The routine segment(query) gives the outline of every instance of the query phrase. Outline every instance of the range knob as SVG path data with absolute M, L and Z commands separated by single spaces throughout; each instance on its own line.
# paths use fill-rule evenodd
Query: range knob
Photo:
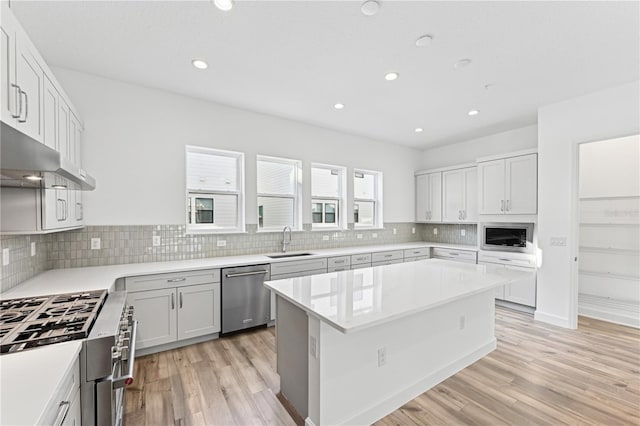
M 120 348 L 116 347 L 114 347 L 113 346 L 111 355 L 113 360 L 120 360 L 122 355 Z

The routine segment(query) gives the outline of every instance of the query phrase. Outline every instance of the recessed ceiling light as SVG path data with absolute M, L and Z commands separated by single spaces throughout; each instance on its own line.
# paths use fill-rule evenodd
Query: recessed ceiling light
M 361 8 L 361 12 L 366 16 L 371 16 L 375 15 L 378 11 L 380 7 L 379 3 L 377 1 L 373 0 L 369 0 L 362 3 Z
M 385 75 L 385 79 L 388 81 L 391 81 L 396 80 L 399 76 L 400 75 L 396 72 L 390 72 Z
M 479 111 L 477 110 L 470 110 L 468 113 L 469 116 L 475 116 L 479 114 Z
M 429 45 L 433 40 L 433 36 L 431 35 L 423 35 L 417 39 L 415 43 L 417 47 L 423 47 Z
M 458 69 L 463 68 L 467 66 L 472 62 L 471 59 L 465 58 L 463 59 L 461 59 L 454 64 L 454 68 Z
M 335 105 L 334 103 L 334 108 L 338 110 L 344 109 L 345 105 L 341 103 L 336 103 Z
M 22 177 L 28 180 L 35 181 L 41 181 L 43 178 L 39 176 L 35 175 L 25 175 Z
M 213 0 L 214 5 L 219 9 L 223 11 L 228 11 L 232 9 L 234 5 L 234 4 L 233 0 Z
M 419 127 L 415 129 L 416 134 L 417 133 L 419 133 L 423 132 L 423 128 Z
M 203 70 L 208 68 L 208 63 L 205 61 L 201 59 L 193 59 L 192 62 L 192 64 L 195 68 Z

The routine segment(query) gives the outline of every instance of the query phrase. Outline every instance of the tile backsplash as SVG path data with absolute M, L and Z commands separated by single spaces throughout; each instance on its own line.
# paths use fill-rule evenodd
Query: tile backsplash
M 2 248 L 10 248 L 11 263 L 2 269 L 0 288 L 4 291 L 45 270 L 64 268 L 207 258 L 212 257 L 277 252 L 281 251 L 282 232 L 257 232 L 257 225 L 247 225 L 247 232 L 240 234 L 186 234 L 184 225 L 135 225 L 131 226 L 88 226 L 82 229 L 43 235 L 1 236 Z M 286 250 L 293 251 L 366 245 L 388 244 L 421 241 L 424 233 L 415 223 L 386 223 L 384 229 L 368 230 L 354 230 L 352 224 L 348 231 L 311 231 L 311 225 L 304 225 L 304 231 L 293 232 L 291 241 Z M 91 250 L 91 238 L 100 238 L 100 249 Z M 36 256 L 30 257 L 30 241 L 35 241 L 37 245 Z M 153 246 L 154 237 L 160 237 L 160 245 Z
M 477 245 L 477 224 L 420 224 L 420 233 L 422 241 L 443 243 L 472 245 L 473 246 Z M 461 236 L 463 229 L 465 233 L 465 236 Z M 434 229 L 437 229 L 437 234 L 434 234 Z

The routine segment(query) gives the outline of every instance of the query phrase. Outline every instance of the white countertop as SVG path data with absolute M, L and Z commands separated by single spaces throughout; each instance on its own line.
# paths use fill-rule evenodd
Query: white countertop
M 496 266 L 468 264 L 438 259 L 429 259 L 420 261 L 286 279 L 265 282 L 265 286 L 295 305 L 344 333 L 352 332 L 384 323 L 503 285 L 522 278 L 530 273 L 507 270 Z
M 250 255 L 219 257 L 178 261 L 130 264 L 77 268 L 57 269 L 46 271 L 0 294 L 0 298 L 5 299 L 94 290 L 114 290 L 115 281 L 119 278 L 142 275 L 238 266 L 257 264 L 273 263 L 321 257 L 328 257 L 396 250 L 412 249 L 420 247 L 438 247 L 477 251 L 477 247 L 471 246 L 433 243 L 429 242 L 414 242 L 410 243 L 368 246 L 357 246 L 329 249 L 315 249 L 302 251 L 313 255 L 297 258 L 288 258 L 272 259 L 266 255 Z
M 0 370 L 1 374 L 0 389 L 0 425 L 33 425 L 42 423 L 41 417 L 59 388 L 64 378 L 76 360 L 82 345 L 81 341 L 72 341 L 12 354 L 7 354 L 0 356 Z

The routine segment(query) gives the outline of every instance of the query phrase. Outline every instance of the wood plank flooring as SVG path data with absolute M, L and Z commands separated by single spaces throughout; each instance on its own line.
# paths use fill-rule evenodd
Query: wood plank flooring
M 496 332 L 498 347 L 495 351 L 377 422 L 377 426 L 404 425 L 640 425 L 640 330 L 581 317 L 578 330 L 568 330 L 533 321 L 531 315 L 496 307 Z M 276 359 L 274 329 L 270 328 L 237 335 L 139 358 L 136 363 L 134 384 L 126 389 L 125 420 L 128 425 L 301 425 L 301 419 L 293 420 L 277 398 L 279 379 L 275 371 Z

